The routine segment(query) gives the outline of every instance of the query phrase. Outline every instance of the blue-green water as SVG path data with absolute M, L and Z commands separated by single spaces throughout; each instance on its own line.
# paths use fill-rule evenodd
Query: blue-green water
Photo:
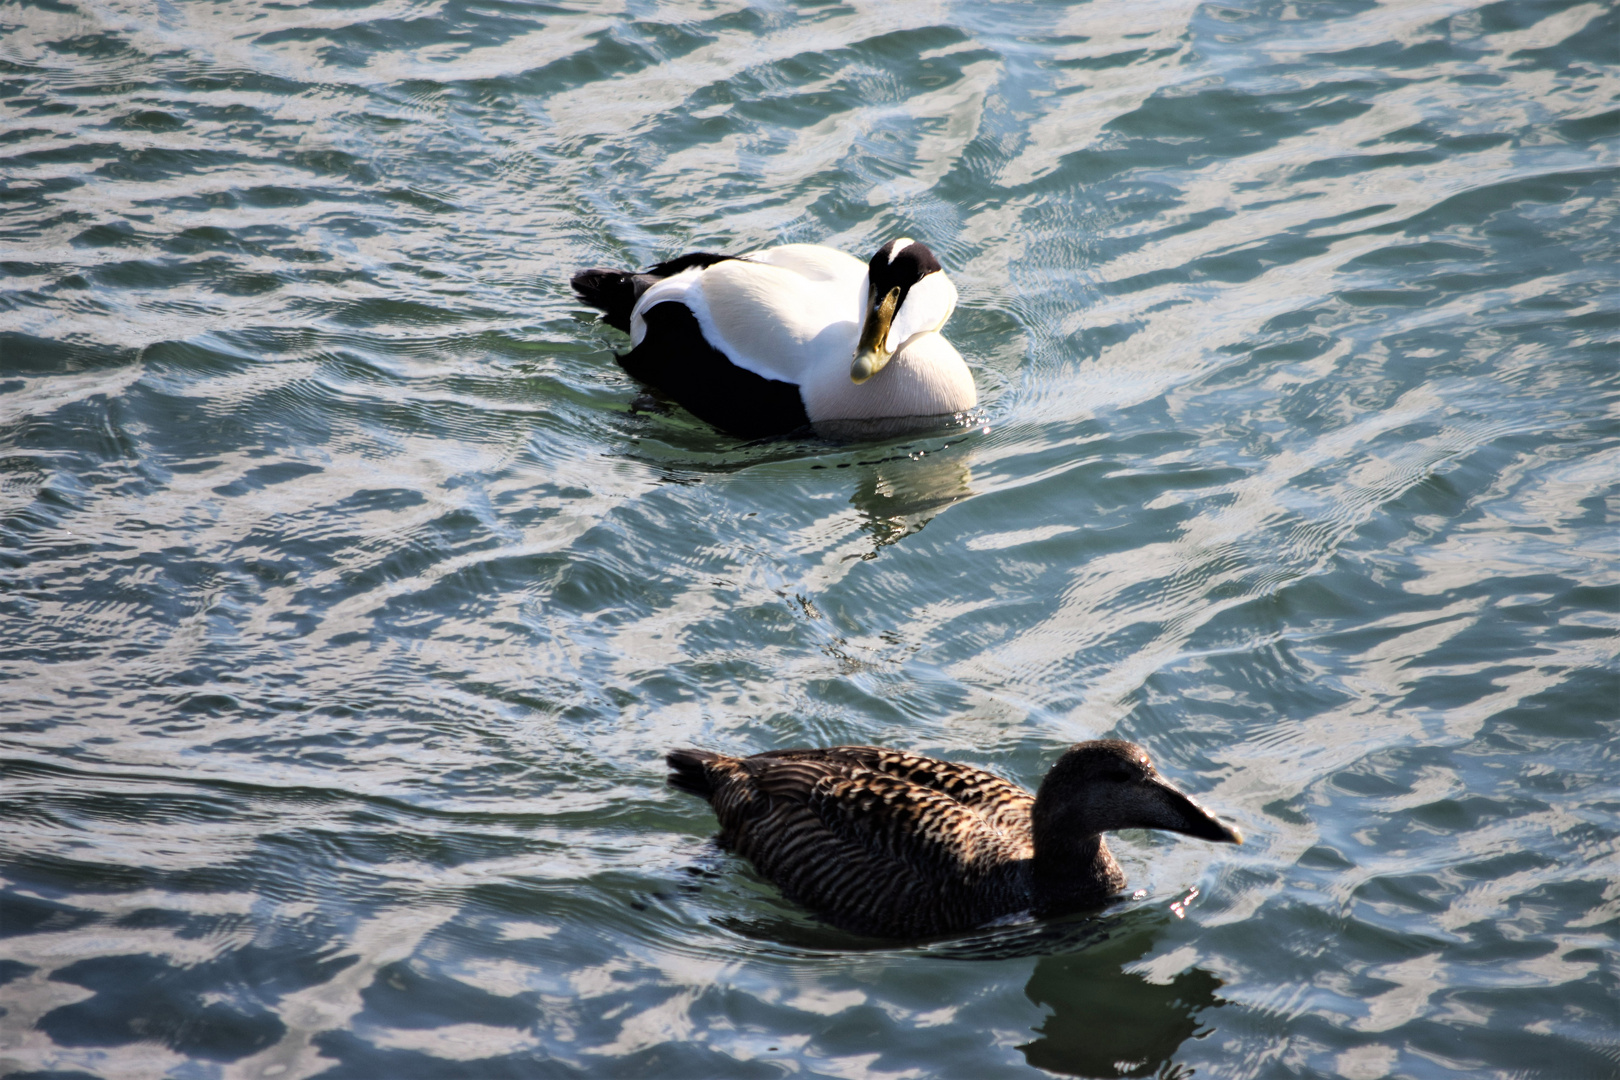
M 97 1077 L 822 1076 L 1620 1076 L 1620 528 L 1620 18 L 1607 2 L 609 3 L 7 0 L 0 21 L 0 1072 Z M 873 741 L 977 763 L 1031 785 L 1069 741 L 1122 735 L 1250 837 L 1241 849 L 1137 832 L 1116 842 L 1137 895 L 1098 916 L 893 948 L 845 937 L 803 914 L 713 844 L 708 808 L 663 786 L 662 751 Z M 975 370 L 984 407 L 974 429 L 884 444 L 736 443 L 678 412 L 643 411 L 610 354 L 625 344 L 568 295 L 573 269 L 808 240 L 864 253 L 902 233 L 928 242 L 963 294 L 948 331 Z

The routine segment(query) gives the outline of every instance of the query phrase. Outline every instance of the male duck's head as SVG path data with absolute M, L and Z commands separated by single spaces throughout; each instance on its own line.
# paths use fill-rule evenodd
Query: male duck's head
M 932 252 L 923 244 L 904 237 L 887 243 L 870 259 L 868 275 L 869 288 L 863 324 L 850 375 L 856 384 L 865 382 L 883 368 L 902 344 L 915 334 L 939 330 L 952 313 L 958 294 Z

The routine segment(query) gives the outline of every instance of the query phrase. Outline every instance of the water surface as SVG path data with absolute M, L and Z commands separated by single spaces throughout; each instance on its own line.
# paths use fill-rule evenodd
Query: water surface
M 417 0 L 6 0 L 0 22 L 0 1071 L 61 1077 L 836 1076 L 1620 1076 L 1618 632 L 1620 621 L 1620 16 L 1600 2 L 601 3 Z M 973 762 L 1032 786 L 1068 742 L 1104 735 L 1143 743 L 1164 773 L 1244 829 L 1241 849 L 1140 832 L 1117 840 L 1135 894 L 1098 916 L 889 947 L 817 923 L 713 846 L 708 808 L 663 786 L 663 750 L 878 742 Z M 807 439 L 740 445 L 676 410 L 645 410 L 610 355 L 626 343 L 568 295 L 573 269 L 810 240 L 865 254 L 897 234 L 928 241 L 962 291 L 949 333 L 973 366 L 984 406 L 972 428 L 844 446 Z

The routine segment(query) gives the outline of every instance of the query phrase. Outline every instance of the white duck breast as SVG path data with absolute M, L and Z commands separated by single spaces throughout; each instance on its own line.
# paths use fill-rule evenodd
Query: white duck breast
M 816 421 L 847 420 L 869 421 L 888 418 L 937 416 L 965 411 L 976 403 L 976 392 L 970 372 L 956 348 L 940 333 L 931 332 L 912 335 L 878 374 L 861 384 L 852 383 L 846 370 L 820 373 L 800 385 L 808 415 Z
M 867 263 L 820 245 L 796 244 L 765 249 L 739 258 L 703 253 L 682 256 L 640 273 L 592 268 L 574 276 L 572 285 L 582 299 L 603 311 L 605 321 L 630 333 L 633 349 L 618 358 L 623 368 L 720 428 L 749 438 L 790 432 L 809 423 L 898 419 L 956 414 L 977 404 L 972 377 L 961 357 L 939 331 L 955 306 L 957 292 L 926 246 L 904 238 L 886 245 Z

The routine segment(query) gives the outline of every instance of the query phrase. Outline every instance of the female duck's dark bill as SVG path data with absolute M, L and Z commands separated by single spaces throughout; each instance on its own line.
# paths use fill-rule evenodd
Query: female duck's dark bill
M 1209 841 L 1243 844 L 1243 837 L 1240 830 L 1219 820 L 1210 812 L 1161 778 L 1155 777 L 1150 783 L 1154 802 L 1160 805 L 1144 811 L 1144 821 L 1142 827 L 1157 828 L 1180 833 Z

